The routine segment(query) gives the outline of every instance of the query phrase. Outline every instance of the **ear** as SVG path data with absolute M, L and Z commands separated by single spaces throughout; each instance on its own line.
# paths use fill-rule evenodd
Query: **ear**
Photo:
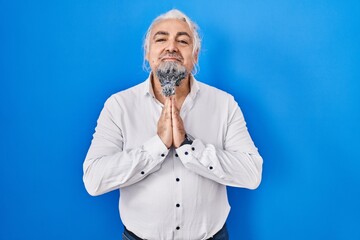
M 198 60 L 199 50 L 197 49 L 194 54 L 193 59 L 194 64 L 197 64 L 198 62 Z
M 145 50 L 145 60 L 149 62 L 149 50 L 147 50 L 149 49 Z

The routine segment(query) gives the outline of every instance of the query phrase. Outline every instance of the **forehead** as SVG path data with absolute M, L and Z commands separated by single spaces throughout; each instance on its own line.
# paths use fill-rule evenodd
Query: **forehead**
M 176 35 L 180 32 L 184 32 L 188 33 L 192 38 L 192 33 L 187 23 L 181 20 L 177 19 L 167 19 L 159 21 L 155 24 L 154 25 L 151 32 L 151 36 L 153 37 L 156 33 L 161 32 L 165 32 L 169 34 L 170 35 Z

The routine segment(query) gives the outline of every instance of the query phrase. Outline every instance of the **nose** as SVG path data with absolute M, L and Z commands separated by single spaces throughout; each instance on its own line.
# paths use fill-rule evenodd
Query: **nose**
M 166 45 L 166 50 L 169 52 L 177 52 L 178 50 L 177 46 L 177 42 L 174 40 L 169 40 L 167 46 Z

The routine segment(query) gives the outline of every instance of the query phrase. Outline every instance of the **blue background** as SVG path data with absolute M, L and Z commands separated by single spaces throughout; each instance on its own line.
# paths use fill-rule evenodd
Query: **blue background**
M 173 1 L 65 0 L 44 1 L 36 0 L 10 1 L 0 0 L 0 73 L 1 87 L 0 218 L 0 239 L 121 239 L 122 226 L 117 209 L 118 195 L 116 191 L 97 197 L 91 197 L 86 193 L 82 181 L 82 164 L 91 140 L 98 115 L 105 101 L 111 94 L 141 82 L 148 76 L 142 69 L 143 53 L 141 46 L 144 34 L 153 18 L 174 7 L 183 11 L 199 24 L 203 41 L 198 79 L 233 94 L 244 112 L 250 132 L 264 159 L 263 182 L 256 191 L 229 188 L 229 199 L 232 209 L 228 222 L 231 239 L 261 240 L 276 239 L 360 239 L 360 160 L 359 156 L 360 118 L 360 1 L 325 0 L 311 1 L 280 0 L 264 1 Z

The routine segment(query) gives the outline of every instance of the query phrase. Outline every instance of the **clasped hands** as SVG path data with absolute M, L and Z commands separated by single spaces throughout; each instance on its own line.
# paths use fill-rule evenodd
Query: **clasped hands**
M 159 119 L 157 129 L 157 133 L 162 141 L 168 149 L 173 146 L 177 149 L 182 143 L 185 139 L 185 131 L 183 123 L 179 113 L 179 109 L 176 106 L 175 96 L 165 97 L 165 101 L 160 118 Z

